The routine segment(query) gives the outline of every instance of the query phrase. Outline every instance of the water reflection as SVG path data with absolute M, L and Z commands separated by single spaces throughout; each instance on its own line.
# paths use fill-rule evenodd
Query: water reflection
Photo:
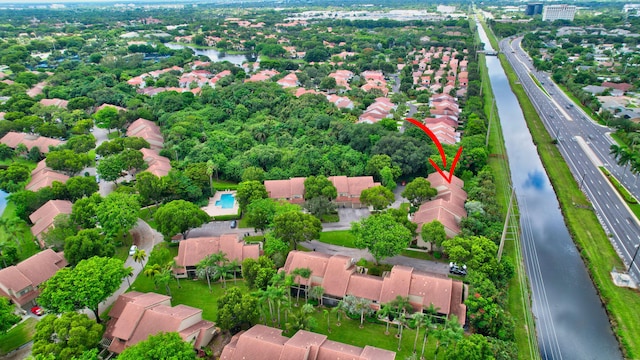
M 524 183 L 524 187 L 527 188 L 532 187 L 538 190 L 543 190 L 545 185 L 545 178 L 544 174 L 540 171 L 539 170 L 535 170 L 528 173 L 527 179 Z

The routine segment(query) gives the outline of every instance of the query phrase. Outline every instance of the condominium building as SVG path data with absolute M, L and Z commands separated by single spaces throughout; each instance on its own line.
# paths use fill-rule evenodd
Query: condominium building
M 577 8 L 576 6 L 562 4 L 560 5 L 545 5 L 543 9 L 542 17 L 543 21 L 568 20 L 573 21 Z

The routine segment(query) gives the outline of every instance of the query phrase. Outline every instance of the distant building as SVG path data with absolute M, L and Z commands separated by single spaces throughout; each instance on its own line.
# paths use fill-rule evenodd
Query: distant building
M 542 20 L 545 21 L 566 20 L 573 21 L 577 10 L 576 6 L 562 4 L 560 5 L 545 5 L 543 9 L 542 16 Z
M 542 3 L 531 3 L 526 5 L 525 14 L 526 15 L 530 16 L 542 14 L 543 7 Z

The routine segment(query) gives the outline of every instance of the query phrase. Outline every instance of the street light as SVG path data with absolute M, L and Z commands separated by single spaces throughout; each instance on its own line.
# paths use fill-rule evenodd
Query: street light
M 627 271 L 627 272 L 631 271 L 635 260 L 637 256 L 640 249 L 640 244 L 639 244 L 635 246 L 636 250 L 631 262 Z

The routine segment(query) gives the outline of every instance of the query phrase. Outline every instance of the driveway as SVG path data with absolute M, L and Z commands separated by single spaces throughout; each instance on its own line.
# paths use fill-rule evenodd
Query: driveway
M 448 264 L 434 261 L 417 259 L 400 255 L 392 257 L 386 258 L 380 262 L 387 264 L 409 266 L 421 271 L 434 274 L 447 275 L 449 274 L 448 270 L 449 270 Z M 311 240 L 313 241 L 300 243 L 305 247 L 310 249 L 332 255 L 342 255 L 357 259 L 365 258 L 369 261 L 373 261 L 373 256 L 365 249 L 357 249 L 344 247 L 320 242 L 316 240 Z

